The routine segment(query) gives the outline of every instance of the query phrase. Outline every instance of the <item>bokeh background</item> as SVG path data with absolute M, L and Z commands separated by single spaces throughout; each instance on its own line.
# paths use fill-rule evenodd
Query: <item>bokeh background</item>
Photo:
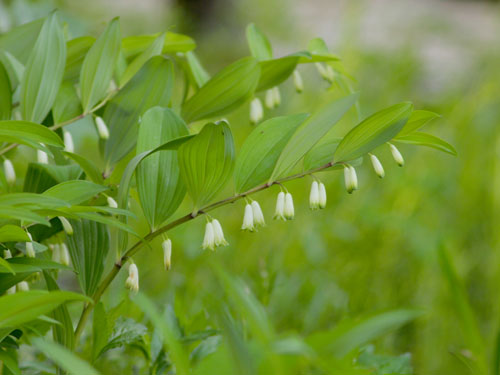
M 469 369 L 457 358 L 466 355 L 477 324 L 488 358 L 493 358 L 500 326 L 500 218 L 500 5 L 499 1 L 379 0 L 88 0 L 34 1 L 2 0 L 0 7 L 0 26 L 2 30 L 46 15 L 54 6 L 62 10 L 73 37 L 86 33 L 98 34 L 112 17 L 120 15 L 123 35 L 170 30 L 190 34 L 197 42 L 197 54 L 212 74 L 229 62 L 248 54 L 244 27 L 252 21 L 271 38 L 276 57 L 305 48 L 312 37 L 323 37 L 332 51 L 340 56 L 348 73 L 357 78 L 353 88 L 361 91 L 360 109 L 364 116 L 397 102 L 411 100 L 417 108 L 435 111 L 443 116 L 429 125 L 427 130 L 451 142 L 459 152 L 456 158 L 431 149 L 400 146 L 407 165 L 398 169 L 386 148 L 377 153 L 386 168 L 386 178 L 379 181 L 366 161 L 359 171 L 360 190 L 352 195 L 346 194 L 340 172 L 327 172 L 320 175 L 328 190 L 328 208 L 319 212 L 310 212 L 307 198 L 311 180 L 302 179 L 286 185 L 296 200 L 296 220 L 285 223 L 271 221 L 277 189 L 261 192 L 255 197 L 263 208 L 269 225 L 254 234 L 240 232 L 243 202 L 213 212 L 222 223 L 230 246 L 209 254 L 201 251 L 204 221 L 199 219 L 171 232 L 174 245 L 172 271 L 163 271 L 159 242 L 136 258 L 141 274 L 141 288 L 159 304 L 173 303 L 183 325 L 195 327 L 210 308 L 208 300 L 218 293 L 208 258 L 218 257 L 232 274 L 241 277 L 264 305 L 278 331 L 309 333 L 329 328 L 343 319 L 404 307 L 422 308 L 424 316 L 375 343 L 378 353 L 396 355 L 409 352 L 417 374 L 466 374 Z M 301 98 L 294 91 L 291 81 L 282 85 L 283 105 L 265 116 L 314 110 L 327 87 L 311 65 L 300 68 L 306 85 Z M 77 151 L 95 159 L 94 140 L 87 124 L 76 123 L 67 128 L 75 134 Z M 247 107 L 228 116 L 239 145 L 251 130 Z M 106 298 L 113 304 L 125 298 L 122 274 Z M 460 280 L 451 280 L 445 269 L 451 264 Z M 186 200 L 177 215 L 190 211 Z M 143 219 L 134 224 L 146 231 Z M 438 255 L 446 252 L 449 263 Z M 460 287 L 466 292 L 461 300 Z

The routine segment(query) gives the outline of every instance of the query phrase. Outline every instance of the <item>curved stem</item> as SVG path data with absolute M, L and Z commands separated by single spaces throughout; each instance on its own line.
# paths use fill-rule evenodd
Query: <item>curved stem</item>
M 272 186 L 278 184 L 303 177 L 310 174 L 329 168 L 338 163 L 330 162 L 317 168 L 293 175 L 271 182 L 260 185 L 245 192 L 224 199 L 206 206 L 201 209 L 196 213 L 191 213 L 181 217 L 161 227 L 145 236 L 143 241 L 139 241 L 129 248 L 114 265 L 113 267 L 102 281 L 97 290 L 92 297 L 94 304 L 98 303 L 102 296 L 128 259 L 137 253 L 144 245 L 163 233 L 184 223 L 192 220 L 201 214 L 204 214 L 215 209 L 228 204 L 233 203 L 251 194 L 267 189 Z M 93 308 L 93 304 L 86 304 L 83 310 L 75 332 L 75 341 L 78 341 Z

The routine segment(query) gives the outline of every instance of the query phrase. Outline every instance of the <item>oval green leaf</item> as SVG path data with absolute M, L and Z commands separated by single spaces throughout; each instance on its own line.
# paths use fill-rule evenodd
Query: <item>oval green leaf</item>
M 269 40 L 263 32 L 255 26 L 256 25 L 252 23 L 247 26 L 246 32 L 246 36 L 250 51 L 253 57 L 260 61 L 272 59 L 272 48 L 271 44 Z
M 455 156 L 457 155 L 457 151 L 452 145 L 436 136 L 429 134 L 421 132 L 413 132 L 413 133 L 400 137 L 396 137 L 395 141 L 409 144 L 427 146 L 452 155 Z

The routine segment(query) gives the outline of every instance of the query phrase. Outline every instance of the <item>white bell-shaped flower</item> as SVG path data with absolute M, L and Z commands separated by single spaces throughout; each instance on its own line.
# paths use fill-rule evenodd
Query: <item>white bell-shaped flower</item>
M 373 168 L 378 177 L 382 178 L 385 176 L 385 172 L 383 167 L 381 163 L 377 157 L 373 154 L 370 154 L 370 158 L 372 163 Z
M 214 232 L 214 237 L 215 245 L 218 246 L 227 246 L 228 242 L 225 240 L 223 231 L 222 227 L 220 223 L 217 219 L 212 219 L 212 224 Z
M 286 220 L 290 220 L 294 219 L 294 208 L 293 199 L 291 194 L 287 192 L 285 195 L 285 200 L 284 215 Z
M 59 219 L 62 225 L 65 232 L 69 235 L 73 235 L 73 228 L 69 221 L 64 217 L 60 216 L 58 216 Z
M 259 226 L 261 227 L 265 226 L 265 219 L 262 211 L 260 206 L 258 202 L 254 200 L 251 204 L 252 205 L 253 221 L 255 226 Z
M 30 242 L 26 242 L 26 256 L 29 257 L 33 258 L 36 256 L 33 243 L 31 234 L 28 232 L 26 232 L 30 240 Z
M 5 159 L 3 164 L 4 168 L 4 172 L 6 180 L 9 185 L 13 185 L 15 183 L 16 179 L 16 175 L 15 170 L 13 164 L 9 159 Z
M 60 262 L 62 265 L 69 266 L 70 262 L 70 257 L 68 248 L 65 242 L 60 245 Z
M 41 150 L 37 150 L 37 159 L 38 163 L 44 164 L 48 164 L 48 154 Z
M 52 261 L 58 263 L 62 262 L 61 261 L 61 246 L 57 243 L 50 246 L 52 250 Z
M 72 136 L 70 132 L 63 130 L 63 135 L 65 147 L 65 151 L 73 153 L 74 151 L 74 144 Z
M 319 185 L 318 183 L 315 179 L 312 183 L 310 192 L 309 201 L 310 209 L 313 210 L 317 210 L 319 207 Z
M 402 155 L 398 149 L 392 144 L 390 144 L 391 153 L 398 166 L 403 167 L 404 165 L 404 160 Z
M 247 203 L 245 207 L 243 222 L 241 229 L 246 230 L 252 232 L 255 230 L 254 224 L 254 220 L 253 211 L 251 204 Z
M 279 88 L 276 86 L 271 89 L 273 94 L 273 107 L 276 108 L 280 106 L 281 104 L 281 94 Z
M 265 104 L 266 108 L 271 109 L 275 108 L 274 107 L 274 95 L 273 88 L 266 90 L 265 99 Z
M 278 195 L 276 203 L 275 213 L 273 218 L 277 220 L 286 220 L 284 212 L 285 204 L 285 194 L 282 190 Z
M 346 166 L 344 169 L 344 173 L 345 185 L 347 191 L 350 195 L 355 189 L 356 191 L 358 187 L 357 176 L 355 170 L 352 166 Z
M 302 77 L 299 72 L 298 70 L 294 70 L 293 75 L 293 80 L 296 92 L 298 93 L 302 93 L 304 88 Z
M 107 126 L 104 121 L 101 117 L 97 116 L 95 119 L 95 122 L 97 129 L 98 134 L 101 139 L 106 140 L 109 138 L 109 131 Z
M 202 248 L 205 250 L 209 249 L 210 250 L 215 250 L 216 245 L 215 242 L 215 234 L 213 225 L 211 222 L 207 222 L 206 226 L 205 227 L 205 232 L 204 239 L 202 244 Z
M 8 259 L 12 258 L 12 255 L 10 250 L 9 249 L 5 249 L 7 250 L 4 250 L 3 255 L 4 253 L 4 259 Z
M 129 289 L 134 292 L 138 292 L 139 290 L 139 274 L 137 266 L 133 263 L 132 262 L 129 266 L 128 271 L 129 272 L 128 277 L 126 280 L 125 286 Z
M 24 292 L 29 291 L 29 285 L 26 281 L 22 281 L 18 283 L 16 287 L 18 292 Z
M 117 203 L 113 198 L 108 196 L 107 199 L 108 206 L 111 208 L 118 208 L 118 204 Z
M 15 294 L 16 290 L 16 286 L 15 285 L 11 287 L 5 291 L 6 296 L 7 295 L 10 295 Z
M 324 184 L 320 182 L 319 185 L 318 190 L 319 188 L 319 207 L 320 209 L 324 209 L 326 207 L 327 199 L 326 189 Z
M 250 122 L 255 125 L 261 121 L 264 115 L 264 112 L 262 104 L 259 98 L 255 98 L 251 101 L 250 106 Z
M 171 262 L 172 246 L 171 240 L 167 238 L 162 243 L 163 254 L 164 266 L 166 270 L 170 270 L 171 266 Z

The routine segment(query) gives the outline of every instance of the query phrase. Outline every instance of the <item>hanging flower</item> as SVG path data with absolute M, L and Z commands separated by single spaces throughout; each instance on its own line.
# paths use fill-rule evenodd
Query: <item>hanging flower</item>
M 101 117 L 97 116 L 95 119 L 95 122 L 97 129 L 98 134 L 101 139 L 106 140 L 109 138 L 109 131 L 104 121 Z
M 253 200 L 251 204 L 252 205 L 253 221 L 253 222 L 256 227 L 260 226 L 261 227 L 265 226 L 265 219 L 263 213 L 259 204 L 257 201 Z
M 286 219 L 284 214 L 285 200 L 285 194 L 282 190 L 278 195 L 276 203 L 276 205 L 274 217 L 275 220 L 281 220 L 285 221 Z
M 74 151 L 74 144 L 73 139 L 70 132 L 63 130 L 63 135 L 65 147 L 65 151 L 73 153 Z
M 254 220 L 253 211 L 251 204 L 247 203 L 245 207 L 243 222 L 241 229 L 246 230 L 252 232 L 255 230 L 254 224 Z
M 56 244 L 51 245 L 50 247 L 52 250 L 52 261 L 59 263 L 61 262 L 61 249 L 60 245 L 56 243 Z
M 24 292 L 29 291 L 29 285 L 26 281 L 22 281 L 17 284 L 17 291 L 20 292 Z
M 259 98 L 255 98 L 251 101 L 250 106 L 250 120 L 251 124 L 255 125 L 261 121 L 264 115 L 262 104 Z
M 66 266 L 69 266 L 70 262 L 70 257 L 68 248 L 65 242 L 60 245 L 60 263 Z
M 358 187 L 357 176 L 355 170 L 352 166 L 345 166 L 344 171 L 345 186 L 348 193 L 351 194 L 355 189 L 356 191 Z
M 205 234 L 204 239 L 202 244 L 202 248 L 205 250 L 209 249 L 213 251 L 213 249 L 214 251 L 216 246 L 215 241 L 215 236 L 213 224 L 211 222 L 207 222 L 207 223 L 205 227 Z
M 118 204 L 117 203 L 113 198 L 108 196 L 107 199 L 108 206 L 111 208 L 118 208 Z
M 319 207 L 319 185 L 318 183 L 315 179 L 312 183 L 310 192 L 309 201 L 310 209 L 313 210 L 317 210 Z
M 381 163 L 377 157 L 375 155 L 371 154 L 370 153 L 370 157 L 372 164 L 373 168 L 378 177 L 382 178 L 385 176 L 385 172 L 383 167 Z
M 125 284 L 126 288 L 127 288 L 134 292 L 138 292 L 139 290 L 139 275 L 137 266 L 133 263 L 131 263 L 128 268 L 129 274 Z
M 9 185 L 13 185 L 15 183 L 16 179 L 16 175 L 15 170 L 13 164 L 9 159 L 5 159 L 4 162 L 4 172 L 6 180 Z
M 69 221 L 64 217 L 60 216 L 58 216 L 59 219 L 62 225 L 65 232 L 69 235 L 73 235 L 73 228 Z
M 294 70 L 293 75 L 293 80 L 296 92 L 298 93 L 302 93 L 304 88 L 302 78 L 298 70 Z
M 212 224 L 214 232 L 214 237 L 215 245 L 218 246 L 227 246 L 228 242 L 225 240 L 223 231 L 220 222 L 216 219 L 212 219 Z
M 30 240 L 30 242 L 27 242 L 26 245 L 26 253 L 27 257 L 29 257 L 33 258 L 36 256 L 33 243 L 31 234 L 28 232 L 26 232 Z
M 171 240 L 167 237 L 162 243 L 164 266 L 166 270 L 170 270 L 171 266 L 171 261 L 172 245 Z
M 274 93 L 272 88 L 266 91 L 265 100 L 265 104 L 266 108 L 271 109 L 275 108 L 274 107 Z
M 327 199 L 326 189 L 324 184 L 320 182 L 319 185 L 319 207 L 320 209 L 324 209 L 326 207 Z
M 389 144 L 390 146 L 391 152 L 394 159 L 398 165 L 398 166 L 403 167 L 404 165 L 404 160 L 402 155 L 398 149 L 393 144 Z
M 38 163 L 44 164 L 48 164 L 48 154 L 41 150 L 37 150 L 37 159 Z
M 287 192 L 285 195 L 285 200 L 284 215 L 287 220 L 292 220 L 294 217 L 294 210 L 293 199 L 291 194 Z

